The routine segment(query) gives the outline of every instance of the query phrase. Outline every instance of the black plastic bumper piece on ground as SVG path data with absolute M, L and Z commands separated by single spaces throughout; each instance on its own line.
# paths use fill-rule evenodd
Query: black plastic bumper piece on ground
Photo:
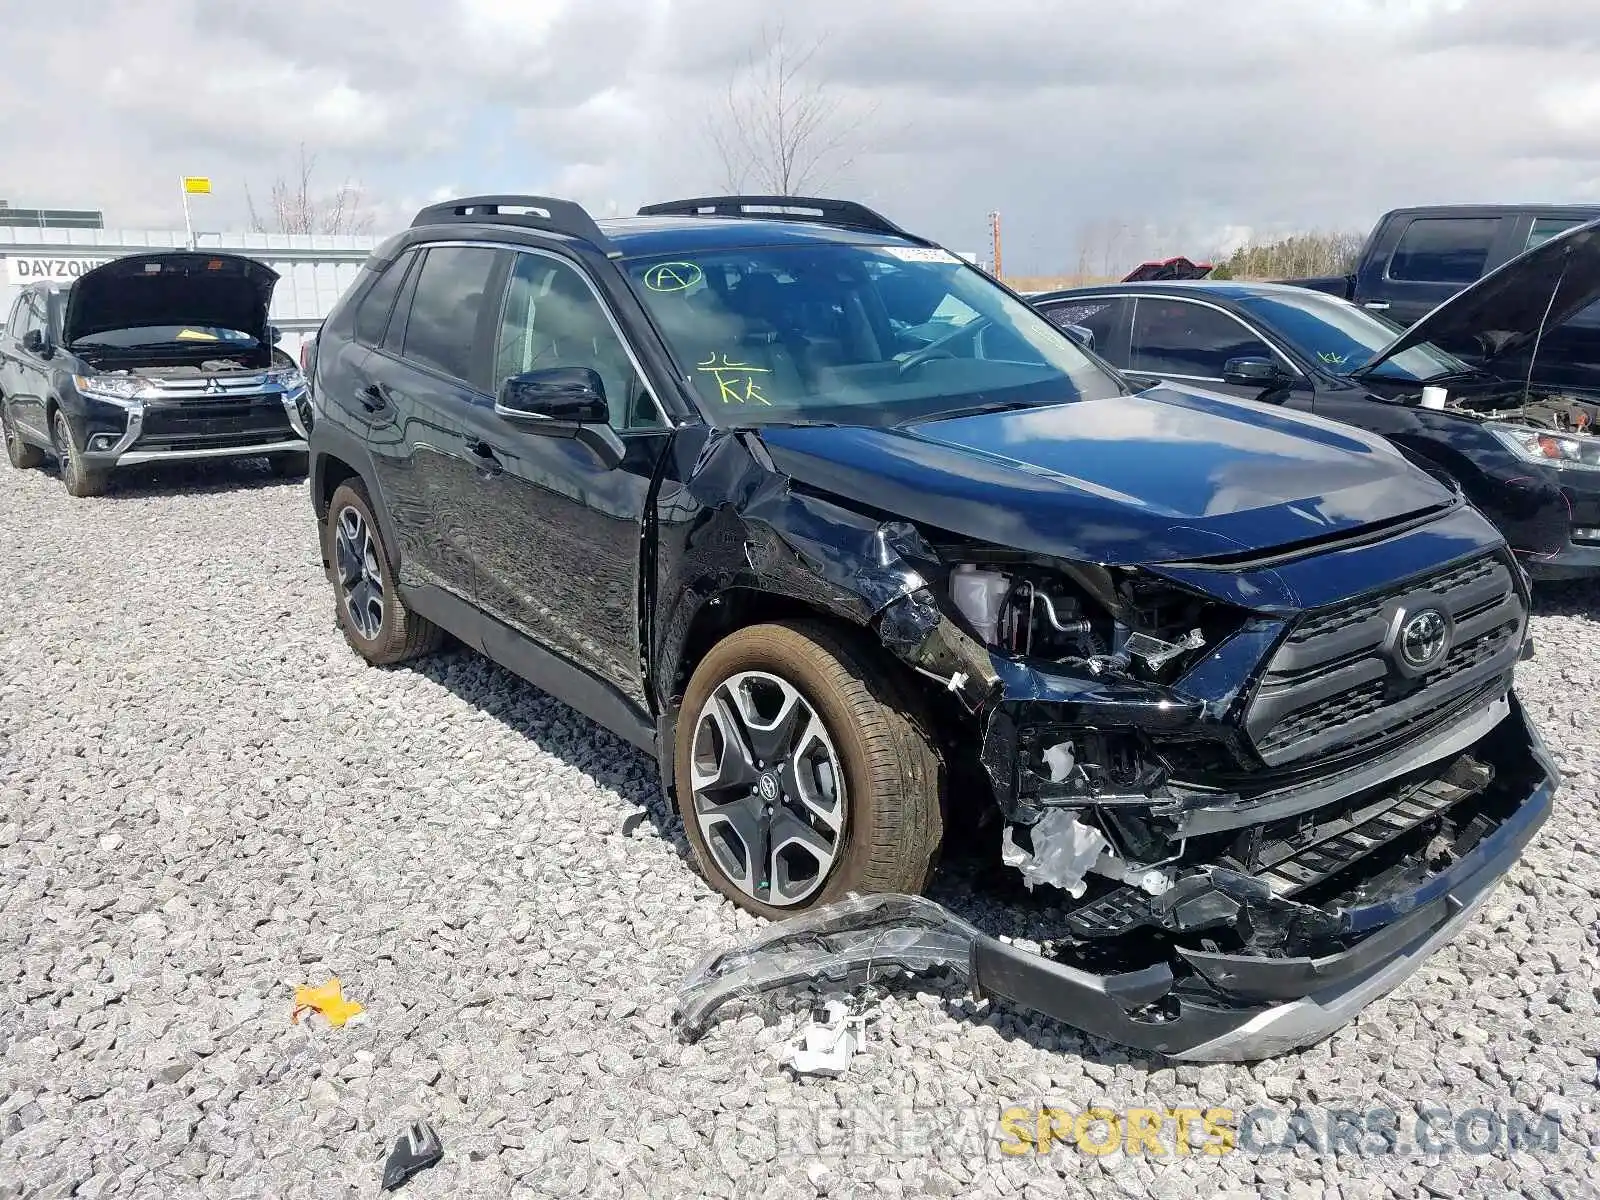
M 974 940 L 970 970 L 973 992 L 980 998 L 994 995 L 1114 1042 L 1175 1057 L 1211 1061 L 1252 1061 L 1315 1043 L 1342 1026 L 1369 1003 L 1393 989 L 1459 930 L 1510 867 L 1551 811 L 1555 784 L 1551 779 L 1539 785 L 1501 826 L 1448 872 L 1434 877 L 1418 892 L 1391 902 L 1396 919 L 1342 953 L 1318 958 L 1278 958 L 1182 952 L 1207 990 L 1179 985 L 1166 963 L 1121 975 L 1097 976 L 983 936 Z
M 443 1157 L 442 1142 L 434 1128 L 426 1122 L 414 1122 L 398 1139 L 386 1162 L 381 1182 L 384 1191 L 394 1191 L 416 1174 L 437 1164 Z

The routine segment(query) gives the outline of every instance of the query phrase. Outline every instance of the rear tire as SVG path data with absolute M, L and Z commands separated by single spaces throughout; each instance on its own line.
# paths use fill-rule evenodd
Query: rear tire
M 309 456 L 306 451 L 281 453 L 269 456 L 268 461 L 270 470 L 275 477 L 287 479 L 302 478 L 308 474 L 309 466 Z
M 338 623 L 351 647 L 373 665 L 392 665 L 436 651 L 444 640 L 441 628 L 409 611 L 397 591 L 391 555 L 384 544 L 367 493 L 358 480 L 348 480 L 335 490 L 322 529 L 323 553 L 334 590 Z
M 855 892 L 919 894 L 927 886 L 942 837 L 943 770 L 923 707 L 875 652 L 853 633 L 815 620 L 747 626 L 718 643 L 696 668 L 686 693 L 675 738 L 675 802 L 702 872 L 715 889 L 747 910 L 769 918 L 784 918 Z M 749 757 L 729 756 L 728 722 L 732 722 Z
M 91 469 L 85 466 L 81 453 L 72 436 L 70 426 L 63 412 L 57 408 L 53 416 L 52 433 L 62 480 L 68 495 L 80 498 L 103 495 L 109 486 L 110 476 L 108 471 Z
M 42 449 L 24 440 L 12 420 L 5 406 L 4 400 L 0 397 L 0 435 L 3 435 L 9 462 L 15 469 L 24 470 L 38 468 L 44 464 L 47 456 Z

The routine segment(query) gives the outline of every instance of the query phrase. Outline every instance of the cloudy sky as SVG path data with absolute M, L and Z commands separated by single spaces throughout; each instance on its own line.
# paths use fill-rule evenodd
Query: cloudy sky
M 959 250 L 986 248 L 988 211 L 1002 211 L 1007 273 L 1060 273 L 1157 252 L 1204 254 L 1227 248 L 1249 232 L 1365 228 L 1388 206 L 1449 201 L 1600 201 L 1600 24 L 1579 0 L 853 0 L 138 0 L 0 0 L 0 113 L 0 195 L 15 204 L 101 207 L 114 227 L 181 227 L 177 177 L 209 174 L 217 192 L 195 202 L 199 228 L 242 229 L 247 185 L 260 201 L 306 145 L 321 189 L 359 181 L 379 232 L 403 224 L 418 205 L 439 195 L 509 190 L 570 195 L 600 212 L 630 212 L 644 201 L 722 190 L 727 174 L 708 132 L 777 19 L 791 48 L 817 47 L 807 79 L 832 109 L 851 161 L 825 164 L 817 183 L 828 192 L 856 197 Z

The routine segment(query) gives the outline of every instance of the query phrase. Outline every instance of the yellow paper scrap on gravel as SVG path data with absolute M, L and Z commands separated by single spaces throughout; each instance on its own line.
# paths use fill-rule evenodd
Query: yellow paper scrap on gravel
M 319 987 L 299 986 L 296 990 L 291 1022 L 297 1024 L 301 1015 L 308 1011 L 315 1011 L 324 1016 L 332 1026 L 342 1027 L 352 1018 L 364 1011 L 362 1004 L 344 998 L 340 981 L 335 977 Z

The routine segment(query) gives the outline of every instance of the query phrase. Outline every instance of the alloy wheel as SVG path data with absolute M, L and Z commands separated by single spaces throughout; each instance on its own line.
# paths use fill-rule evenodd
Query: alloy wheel
M 756 900 L 777 908 L 802 904 L 822 887 L 844 849 L 847 813 L 844 776 L 839 754 L 819 714 L 791 683 L 765 670 L 735 673 L 713 690 L 696 717 L 691 767 L 694 816 L 716 866 L 736 887 Z
M 376 640 L 382 627 L 384 616 L 384 588 L 376 539 L 363 516 L 356 508 L 347 506 L 337 514 L 335 536 L 335 559 L 343 601 L 352 624 L 361 637 L 369 641 Z

